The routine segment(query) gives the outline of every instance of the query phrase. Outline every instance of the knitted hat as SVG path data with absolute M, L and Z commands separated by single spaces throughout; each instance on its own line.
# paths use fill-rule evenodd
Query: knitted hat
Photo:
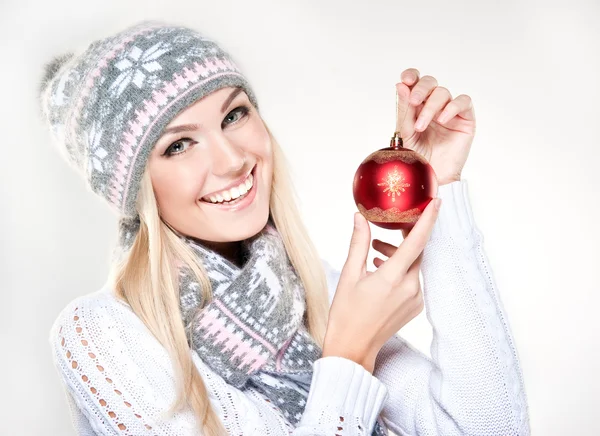
M 226 87 L 242 87 L 257 110 L 258 106 L 253 90 L 229 55 L 214 42 L 196 31 L 185 27 L 168 25 L 159 21 L 143 21 L 114 35 L 92 42 L 79 56 L 69 53 L 56 57 L 46 65 L 40 91 L 42 113 L 62 153 L 72 165 L 82 172 L 92 190 L 107 200 L 122 217 L 136 217 L 135 203 L 141 179 L 150 153 L 163 130 L 178 113 L 194 102 L 216 90 Z

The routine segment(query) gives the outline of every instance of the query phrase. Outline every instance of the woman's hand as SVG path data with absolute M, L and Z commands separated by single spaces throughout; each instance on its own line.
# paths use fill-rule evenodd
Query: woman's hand
M 330 310 L 322 357 L 333 356 L 345 357 L 360 364 L 372 373 L 376 357 L 383 345 L 406 324 L 420 313 L 424 306 L 419 277 L 422 253 L 429 238 L 439 212 L 434 205 L 435 199 L 430 202 L 409 232 L 404 232 L 405 237 L 398 248 L 378 242 L 376 248 L 390 257 L 386 260 L 376 259 L 377 270 L 373 272 L 366 272 L 366 261 L 371 239 L 370 227 L 367 220 L 359 212 L 355 213 L 355 226 L 351 241 L 348 258 L 342 269 L 333 301 Z
M 438 86 L 437 80 L 431 76 L 424 76 L 419 79 L 419 70 L 410 67 L 401 73 L 401 82 L 396 84 L 400 109 L 398 123 L 404 122 L 400 130 L 404 147 L 414 150 L 425 157 L 434 170 L 440 186 L 460 179 L 463 168 L 469 153 L 476 129 L 476 125 L 474 109 L 471 99 L 468 95 L 462 94 L 453 99 L 448 89 Z M 408 106 L 408 114 L 404 109 Z

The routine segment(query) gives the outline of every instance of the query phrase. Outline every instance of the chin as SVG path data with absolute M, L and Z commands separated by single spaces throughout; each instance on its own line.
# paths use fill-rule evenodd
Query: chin
M 268 221 L 269 215 L 269 211 L 267 208 L 266 213 L 258 213 L 254 215 L 244 222 L 243 226 L 237 229 L 236 236 L 235 240 L 240 241 L 250 238 L 254 236 L 263 230 Z
M 258 189 L 252 202 L 241 210 L 220 210 L 218 206 L 199 203 L 199 205 L 204 211 L 203 224 L 193 225 L 194 228 L 200 228 L 204 229 L 203 235 L 197 234 L 193 234 L 194 237 L 199 239 L 216 242 L 233 242 L 245 240 L 254 236 L 263 230 L 269 219 L 270 213 L 270 183 L 267 190 L 260 173 L 260 166 L 253 171 L 256 180 L 255 189 Z M 269 195 L 262 195 L 267 191 Z M 206 223 L 207 219 L 210 223 Z
M 242 223 L 234 225 L 230 224 L 220 226 L 209 239 L 214 242 L 232 242 L 245 240 L 254 236 L 263 230 L 268 221 L 269 215 L 269 208 L 267 207 L 264 211 L 256 212 L 244 219 Z

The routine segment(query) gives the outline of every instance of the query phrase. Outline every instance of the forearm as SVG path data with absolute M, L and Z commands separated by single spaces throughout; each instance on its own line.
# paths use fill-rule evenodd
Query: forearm
M 400 434 L 430 434 L 459 435 L 484 434 L 488 435 L 529 434 L 526 397 L 516 349 L 492 274 L 491 268 L 483 250 L 483 237 L 474 224 L 465 185 L 461 182 L 440 188 L 440 196 L 444 199 L 438 221 L 424 252 L 422 268 L 426 314 L 433 327 L 433 340 L 431 346 L 432 361 L 398 337 L 393 338 L 382 348 L 373 373 L 390 388 L 390 398 L 383 413 L 390 428 Z

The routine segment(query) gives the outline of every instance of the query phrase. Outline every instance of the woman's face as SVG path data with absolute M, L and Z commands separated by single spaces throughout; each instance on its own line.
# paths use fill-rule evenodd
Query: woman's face
M 151 153 L 148 164 L 153 187 L 162 219 L 180 233 L 205 241 L 220 242 L 242 241 L 258 233 L 266 224 L 269 214 L 269 203 L 273 169 L 271 140 L 266 128 L 245 92 L 238 88 L 229 87 L 220 89 L 202 98 L 178 114 L 164 130 Z M 250 190 L 244 194 L 246 186 L 251 186 Z

